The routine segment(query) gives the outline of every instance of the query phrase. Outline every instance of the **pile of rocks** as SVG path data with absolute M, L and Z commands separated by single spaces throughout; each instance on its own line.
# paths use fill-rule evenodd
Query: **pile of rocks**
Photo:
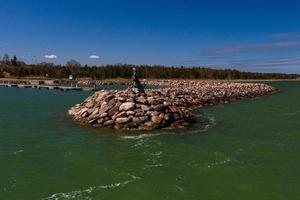
M 138 130 L 169 128 L 182 128 L 188 126 L 194 119 L 191 110 L 196 107 L 200 107 L 206 105 L 213 105 L 233 101 L 242 98 L 258 96 L 274 92 L 276 89 L 265 84 L 249 83 L 220 82 L 206 81 L 188 81 L 176 82 L 169 81 L 164 83 L 170 86 L 169 88 L 150 90 L 146 90 L 145 93 L 139 93 L 136 89 L 132 88 L 126 90 L 120 91 L 115 90 L 111 91 L 102 90 L 89 97 L 82 103 L 76 105 L 69 110 L 69 115 L 73 116 L 74 120 L 84 123 L 90 124 L 96 127 L 109 127 L 117 129 Z
M 69 114 L 77 121 L 90 124 L 97 127 L 112 127 L 116 129 L 146 129 L 165 128 L 170 127 L 175 128 L 186 126 L 188 122 L 192 120 L 192 115 L 189 110 L 181 106 L 174 106 L 165 97 L 162 92 L 153 90 L 146 91 L 145 93 L 139 93 L 135 88 L 122 91 L 108 91 L 102 90 L 87 98 L 83 103 L 75 105 L 74 107 L 69 110 Z

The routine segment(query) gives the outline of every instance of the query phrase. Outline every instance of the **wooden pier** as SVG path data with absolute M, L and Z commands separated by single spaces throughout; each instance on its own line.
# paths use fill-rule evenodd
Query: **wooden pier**
M 46 80 L 40 81 L 42 80 L 28 80 L 10 79 L 0 79 L 0 87 L 13 88 L 20 88 L 24 89 L 28 88 L 35 89 L 55 90 L 66 91 L 98 91 L 99 89 L 92 87 L 85 87 L 73 86 L 59 85 L 59 81 Z M 75 82 L 72 83 L 75 84 Z

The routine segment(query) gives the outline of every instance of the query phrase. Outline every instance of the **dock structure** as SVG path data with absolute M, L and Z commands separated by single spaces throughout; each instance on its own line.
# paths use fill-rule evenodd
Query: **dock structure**
M 15 79 L 11 80 L 5 79 L 0 79 L 0 87 L 13 88 L 20 88 L 27 89 L 25 88 L 37 89 L 42 90 L 40 89 L 51 90 L 70 91 L 96 91 L 100 90 L 94 87 L 80 87 L 76 85 L 77 86 L 69 86 L 63 85 L 53 84 L 52 85 L 50 81 L 46 81 L 28 80 L 19 80 Z
M 31 84 L 27 84 L 9 83 L 1 83 L 0 81 L 0 87 L 13 88 L 20 88 L 27 89 L 25 88 L 40 89 L 52 90 L 69 91 L 93 91 L 93 88 L 74 87 L 67 86 L 51 85 L 43 85 Z

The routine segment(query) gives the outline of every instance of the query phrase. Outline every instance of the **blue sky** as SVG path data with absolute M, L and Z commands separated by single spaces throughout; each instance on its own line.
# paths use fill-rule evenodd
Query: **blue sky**
M 233 1 L 227 0 L 169 1 L 153 1 L 78 0 L 0 0 L 0 17 L 1 21 L 0 38 L 0 54 L 8 53 L 11 55 L 15 54 L 20 58 L 29 63 L 46 61 L 63 64 L 70 59 L 75 59 L 84 64 L 108 64 L 121 63 L 144 64 L 158 64 L 180 66 L 206 66 L 216 68 L 234 68 L 245 71 L 274 72 L 300 73 L 300 2 L 287 0 L 283 1 L 271 1 L 245 0 Z

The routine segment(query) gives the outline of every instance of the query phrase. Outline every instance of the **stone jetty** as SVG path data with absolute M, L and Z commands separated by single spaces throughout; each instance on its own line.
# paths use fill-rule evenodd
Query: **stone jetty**
M 126 90 L 119 91 L 115 90 L 109 91 L 103 90 L 96 92 L 92 96 L 88 97 L 85 101 L 72 107 L 68 112 L 74 120 L 85 124 L 89 124 L 96 127 L 108 127 L 123 130 L 140 130 L 163 129 L 183 128 L 187 126 L 195 120 L 191 111 L 196 108 L 209 105 L 223 104 L 243 98 L 247 98 L 259 96 L 272 93 L 277 91 L 276 89 L 267 85 L 258 83 L 241 83 L 229 82 L 207 81 L 195 81 L 164 80 L 152 82 L 147 81 L 153 85 L 167 86 L 166 88 L 160 89 L 147 90 L 143 93 L 139 93 L 136 88 L 130 88 Z

